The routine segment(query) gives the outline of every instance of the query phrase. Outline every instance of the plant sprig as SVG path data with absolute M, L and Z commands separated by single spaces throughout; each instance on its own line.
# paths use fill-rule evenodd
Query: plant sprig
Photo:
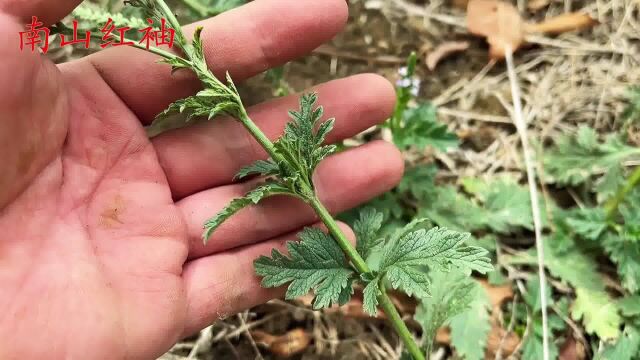
M 276 142 L 271 142 L 251 119 L 228 72 L 223 83 L 207 67 L 201 40 L 202 28 L 197 29 L 191 42 L 187 41 L 175 16 L 163 0 L 129 0 L 129 4 L 141 8 L 148 16 L 158 20 L 165 18 L 176 33 L 176 42 L 183 55 L 166 55 L 162 61 L 171 65 L 173 71 L 184 69 L 193 71 L 205 88 L 195 95 L 171 104 L 158 118 L 174 112 L 184 113 L 189 117 L 206 117 L 210 119 L 219 115 L 226 115 L 239 121 L 268 153 L 269 159 L 259 161 L 241 170 L 237 177 L 256 175 L 267 177 L 265 183 L 238 199 L 233 200 L 226 208 L 206 222 L 203 238 L 205 242 L 223 222 L 242 209 L 269 197 L 283 195 L 296 197 L 311 206 L 327 228 L 328 234 L 316 229 L 304 229 L 299 235 L 301 242 L 288 244 L 288 256 L 274 250 L 270 257 L 262 256 L 254 262 L 256 272 L 263 277 L 262 286 L 275 287 L 288 284 L 287 298 L 291 299 L 305 294 L 311 290 L 315 293 L 314 308 L 322 308 L 337 304 L 344 304 L 351 298 L 355 282 L 365 286 L 365 311 L 375 313 L 378 305 L 382 308 L 413 358 L 419 360 L 426 358 L 387 294 L 386 283 L 411 295 L 428 296 L 430 287 L 426 269 L 445 271 L 455 267 L 467 272 L 474 270 L 484 273 L 492 269 L 485 249 L 463 245 L 469 235 L 441 228 L 423 229 L 421 221 L 415 221 L 384 241 L 376 234 L 380 226 L 380 215 L 373 213 L 364 216 L 358 228 L 360 246 L 356 249 L 349 241 L 332 216 L 318 198 L 312 180 L 315 169 L 322 160 L 336 151 L 335 145 L 325 145 L 326 135 L 334 128 L 334 118 L 322 122 L 323 108 L 317 106 L 317 94 L 306 94 L 301 97 L 299 110 L 289 112 L 292 121 L 287 124 L 283 135 Z M 375 247 L 383 246 L 383 259 L 379 269 L 371 269 L 366 260 Z

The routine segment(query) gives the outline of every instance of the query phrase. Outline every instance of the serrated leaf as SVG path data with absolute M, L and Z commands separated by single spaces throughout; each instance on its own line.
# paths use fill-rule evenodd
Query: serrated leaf
M 613 344 L 608 344 L 595 355 L 594 360 L 637 360 L 640 353 L 640 331 L 633 327 L 627 326 L 621 337 Z
M 270 257 L 262 256 L 253 263 L 257 274 L 263 277 L 262 287 L 278 287 L 290 282 L 285 298 L 292 299 L 305 295 L 312 289 L 316 295 L 313 304 L 314 310 L 345 302 L 350 295 L 348 288 L 352 284 L 354 273 L 340 248 L 331 236 L 315 228 L 306 228 L 299 234 L 300 242 L 288 242 L 287 247 L 289 253 L 288 257 L 274 249 Z
M 608 227 L 607 219 L 605 211 L 601 208 L 584 208 L 573 212 L 565 219 L 566 223 L 570 226 L 572 230 L 583 238 L 589 240 L 597 240 L 607 231 Z
M 375 278 L 367 284 L 363 291 L 363 308 L 365 312 L 371 316 L 376 316 L 377 312 L 379 290 L 379 278 Z
M 255 175 L 267 176 L 272 175 L 276 175 L 279 171 L 279 167 L 274 161 L 270 159 L 268 160 L 259 160 L 248 166 L 242 168 L 236 175 L 236 179 L 242 179 L 248 176 Z
M 486 211 L 470 200 L 458 192 L 456 188 L 452 186 L 440 186 L 435 188 L 431 197 L 427 199 L 419 199 L 418 216 L 428 218 L 437 225 L 455 230 L 464 231 L 470 231 L 482 229 L 486 226 L 488 215 Z
M 640 154 L 640 149 L 626 145 L 617 134 L 610 135 L 605 142 L 599 142 L 597 133 L 589 127 L 581 126 L 575 136 L 562 136 L 552 150 L 546 153 L 544 158 L 545 172 L 552 181 L 562 185 L 580 185 L 593 175 L 602 172 L 606 172 L 617 166 L 624 160 L 631 156 Z
M 620 333 L 620 327 L 622 320 L 618 313 L 618 309 L 607 294 L 606 292 L 589 290 L 585 288 L 576 288 L 576 299 L 572 307 L 572 317 L 576 320 L 582 319 L 585 325 L 587 332 L 591 334 L 597 334 L 601 339 L 606 340 L 614 339 L 618 337 Z
M 448 131 L 447 126 L 438 122 L 436 118 L 436 108 L 431 104 L 422 104 L 415 108 L 407 109 L 404 113 L 404 126 L 394 132 L 394 141 L 399 148 L 407 148 L 413 146 L 423 149 L 430 146 L 440 151 L 445 152 L 458 146 L 459 142 L 456 135 Z
M 451 265 L 465 269 L 470 269 L 485 273 L 493 269 L 487 256 L 487 251 L 481 248 L 464 246 L 464 242 L 471 236 L 467 233 L 462 233 L 444 228 L 434 227 L 428 231 L 424 229 L 413 231 L 400 236 L 397 241 L 390 241 L 385 247 L 381 271 L 390 269 L 394 267 L 404 268 L 418 266 L 429 266 L 441 270 L 449 270 Z
M 324 122 L 320 122 L 324 112 L 322 107 L 315 107 L 317 100 L 317 94 L 312 93 L 303 95 L 300 99 L 300 107 L 299 111 L 290 111 L 289 114 L 292 119 L 286 126 L 284 133 L 274 144 L 275 149 L 285 160 L 309 186 L 312 186 L 311 178 L 314 171 L 318 164 L 325 158 L 336 151 L 337 147 L 333 145 L 323 145 L 326 135 L 333 129 L 334 119 L 330 119 Z M 318 130 L 314 129 L 318 126 Z
M 640 295 L 635 295 L 627 297 L 618 300 L 617 305 L 621 312 L 623 316 L 629 317 L 640 316 Z
M 449 326 L 451 330 L 451 342 L 454 348 L 459 355 L 466 360 L 477 360 L 484 359 L 484 350 L 486 346 L 489 332 L 491 330 L 490 317 L 491 304 L 486 290 L 475 281 L 471 296 L 472 300 L 468 309 L 453 317 L 449 322 Z
M 611 259 L 617 266 L 617 271 L 622 281 L 623 286 L 632 293 L 637 293 L 640 289 L 640 241 L 635 241 L 620 236 L 616 234 L 610 234 L 604 238 L 602 244 L 605 250 Z
M 74 9 L 72 13 L 72 18 L 79 21 L 83 29 L 98 31 L 103 28 L 109 19 L 112 19 L 113 23 L 119 27 L 129 27 L 133 29 L 142 29 L 148 27 L 148 23 L 136 14 L 129 14 L 135 16 L 128 16 L 122 13 L 112 13 L 91 2 L 82 2 L 79 6 Z
M 447 323 L 450 319 L 466 310 L 473 300 L 473 292 L 474 282 L 463 274 L 455 272 L 446 273 L 437 271 L 434 271 L 429 274 L 432 281 L 432 297 L 422 298 L 421 302 L 416 311 L 414 318 L 421 326 L 423 330 L 423 341 L 426 348 L 425 352 L 429 354 L 438 329 Z
M 420 201 L 427 201 L 434 196 L 434 193 L 436 188 L 435 179 L 438 169 L 436 165 L 419 165 L 406 170 L 404 175 L 397 189 L 402 193 L 409 193 L 415 198 Z
M 242 209 L 250 205 L 255 204 L 266 198 L 278 195 L 287 195 L 296 196 L 289 189 L 277 183 L 267 183 L 247 193 L 244 197 L 235 199 L 233 201 L 205 223 L 204 228 L 203 240 L 206 243 L 212 234 L 223 222 Z
M 360 213 L 359 219 L 354 222 L 353 227 L 354 233 L 356 234 L 357 244 L 357 252 L 366 260 L 372 252 L 382 244 L 384 238 L 378 235 L 378 233 L 382 225 L 383 219 L 383 214 L 377 211 L 373 208 L 365 208 Z

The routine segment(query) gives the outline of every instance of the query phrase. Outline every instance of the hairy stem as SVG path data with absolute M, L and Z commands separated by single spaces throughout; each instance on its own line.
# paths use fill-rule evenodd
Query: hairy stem
M 635 169 L 635 170 L 624 185 L 620 188 L 616 194 L 607 203 L 605 207 L 606 215 L 609 220 L 614 216 L 617 211 L 620 204 L 625 198 L 630 191 L 640 184 L 640 166 Z
M 304 183 L 301 186 L 310 188 L 302 190 L 307 194 L 311 194 L 307 200 L 322 221 L 329 230 L 332 236 L 352 263 L 359 273 L 371 272 L 366 263 L 340 229 L 337 223 L 317 198 L 308 184 Z M 415 360 L 426 360 L 421 352 L 412 335 L 395 307 L 389 298 L 384 287 L 380 287 L 381 293 L 378 297 L 379 303 L 391 322 L 394 328 Z M 284 159 L 276 150 L 273 144 L 269 139 L 255 124 L 249 117 L 241 99 L 237 97 L 237 102 L 240 107 L 238 119 L 276 163 L 284 163 Z M 184 40 L 180 26 L 174 14 L 163 0 L 154 0 L 178 35 L 179 39 Z M 208 69 L 201 69 L 202 75 L 215 82 L 220 82 Z M 190 51 L 185 51 L 193 67 L 197 66 Z

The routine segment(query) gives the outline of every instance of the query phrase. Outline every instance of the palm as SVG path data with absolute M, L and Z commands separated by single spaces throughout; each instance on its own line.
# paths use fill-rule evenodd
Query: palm
M 169 77 L 167 68 L 152 64 L 154 57 L 129 48 L 109 51 L 56 68 L 36 55 L 10 50 L 7 66 L 0 67 L 0 82 L 26 84 L 20 91 L 0 92 L 0 113 L 14 115 L 0 120 L 0 153 L 6 154 L 5 169 L 0 169 L 0 302 L 0 358 L 119 358 L 151 358 L 167 350 L 174 342 L 223 316 L 279 296 L 282 291 L 261 289 L 251 270 L 251 260 L 290 239 L 297 228 L 315 221 L 304 205 L 287 200 L 275 200 L 257 208 L 249 209 L 221 228 L 207 247 L 199 239 L 201 222 L 251 185 L 231 183 L 235 170 L 263 155 L 232 120 L 221 120 L 171 132 L 150 140 L 142 127 L 153 115 L 177 97 L 189 94 L 195 87 L 194 80 L 184 75 L 175 80 Z M 373 144 L 366 149 L 355 149 L 327 160 L 319 170 L 317 185 L 322 196 L 334 211 L 351 207 L 395 185 L 402 167 L 395 152 L 384 144 Z M 335 81 L 317 89 L 329 113 L 338 117 L 334 140 L 354 134 L 385 118 L 394 100 L 390 87 L 378 78 L 369 76 Z M 333 23 L 302 16 L 282 23 L 282 28 L 315 27 L 316 37 L 292 48 L 285 33 L 263 40 L 277 44 L 265 58 L 276 64 L 311 48 L 335 33 L 343 21 L 343 1 L 317 1 L 311 4 L 339 19 Z M 256 14 L 268 20 L 283 8 L 307 14 L 309 5 L 301 6 L 294 1 L 274 0 L 268 5 L 256 3 L 204 24 L 212 28 Z M 284 124 L 283 113 L 297 100 L 290 98 L 254 107 L 252 114 L 269 136 L 277 136 Z M 217 64 L 245 78 L 263 67 L 252 55 L 249 48 L 245 59 L 232 53 Z M 369 96 L 353 98 L 347 105 L 336 90 L 366 86 Z M 20 31 L 12 18 L 0 14 L 0 34 Z M 363 168 L 355 174 L 334 175 L 351 162 Z M 218 44 L 215 31 L 204 42 Z M 35 334 L 45 337 L 47 342 L 34 341 Z M 136 66 L 147 74 L 135 74 Z

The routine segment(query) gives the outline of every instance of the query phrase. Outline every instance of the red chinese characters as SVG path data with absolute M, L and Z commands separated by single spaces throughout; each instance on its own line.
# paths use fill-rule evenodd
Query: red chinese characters
M 30 46 L 32 53 L 38 47 L 44 52 L 42 53 L 47 53 L 49 47 L 49 43 L 50 29 L 43 26 L 44 24 L 38 20 L 37 16 L 33 16 L 31 24 L 27 24 L 27 31 L 21 32 L 19 33 L 20 37 L 20 49 L 23 50 L 25 46 Z
M 45 55 L 49 49 L 49 41 L 51 34 L 51 30 L 47 27 L 33 15 L 31 23 L 26 25 L 26 31 L 19 32 L 20 40 L 20 48 L 22 51 L 26 47 L 30 47 L 32 52 L 39 48 Z M 157 47 L 164 46 L 172 47 L 175 39 L 175 30 L 167 26 L 166 19 L 161 19 L 161 23 L 159 29 L 152 27 L 154 23 L 152 19 L 146 19 L 150 26 L 137 31 L 142 34 L 142 39 L 137 43 L 149 49 L 152 43 Z M 131 30 L 131 27 L 118 27 L 110 17 L 107 22 L 100 30 L 102 34 L 100 47 L 103 49 L 110 46 L 136 45 L 134 42 L 126 37 L 126 33 Z M 81 44 L 87 49 L 90 47 L 91 31 L 84 31 L 84 38 L 80 38 L 78 29 L 79 25 L 77 20 L 73 20 L 73 29 L 65 28 L 60 32 L 60 46 L 63 47 L 68 45 Z

